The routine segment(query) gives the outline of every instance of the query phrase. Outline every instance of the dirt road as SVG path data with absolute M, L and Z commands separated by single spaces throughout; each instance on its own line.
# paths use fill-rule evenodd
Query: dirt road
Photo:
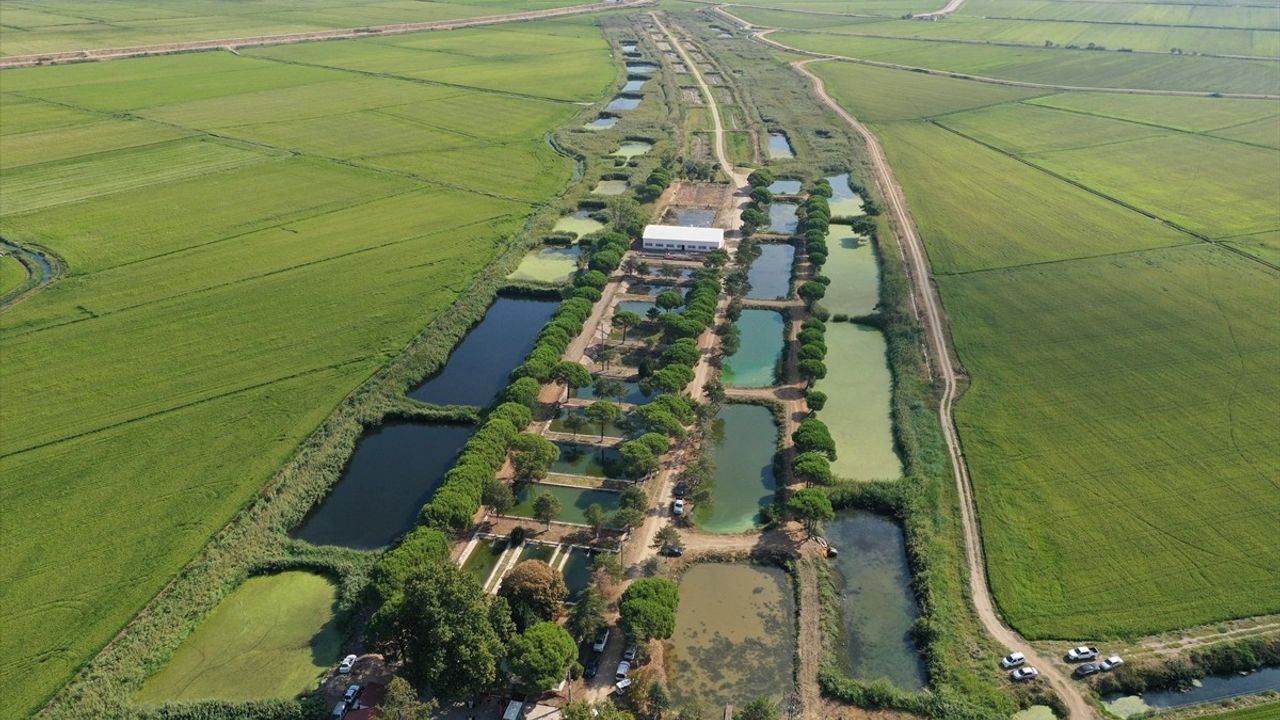
M 987 632 L 1005 647 L 1041 661 L 1036 664 L 1044 681 L 1048 681 L 1068 707 L 1072 718 L 1098 718 L 1098 714 L 1081 691 L 1056 664 L 1056 659 L 1042 655 L 1014 630 L 1003 623 L 995 607 L 988 583 L 971 482 L 953 419 L 952 408 L 957 388 L 957 374 L 953 363 L 939 298 L 930 276 L 930 270 L 919 235 L 907 211 L 905 199 L 876 137 L 862 124 L 828 95 L 822 81 L 805 67 L 811 60 L 792 62 L 792 67 L 811 82 L 816 93 L 829 108 L 848 123 L 863 138 L 875 176 L 876 183 L 887 203 L 900 241 L 900 248 L 913 287 L 919 318 L 927 334 L 927 349 L 934 370 L 943 385 L 938 411 L 951 461 L 960 502 L 971 593 L 977 615 Z
M 438 30 L 448 30 L 485 25 L 517 22 L 620 9 L 626 9 L 651 4 L 654 0 L 616 0 L 518 13 L 449 20 L 399 24 L 264 36 L 207 40 L 117 48 L 90 49 L 75 51 L 0 57 L 0 69 L 91 61 L 100 61 L 142 56 L 213 50 L 235 50 L 241 48 L 315 41 L 391 35 Z

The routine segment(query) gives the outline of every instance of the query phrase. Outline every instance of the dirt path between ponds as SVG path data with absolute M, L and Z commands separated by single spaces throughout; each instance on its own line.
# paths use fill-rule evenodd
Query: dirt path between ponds
M 807 69 L 811 59 L 792 62 L 792 68 L 809 80 L 820 99 L 859 134 L 864 141 L 878 187 L 888 206 L 913 291 L 916 313 L 927 334 L 926 349 L 936 374 L 943 384 L 938 411 L 954 475 L 960 506 L 971 597 L 977 616 L 988 633 L 1003 646 L 1039 660 L 1036 664 L 1042 675 L 1067 706 L 1071 717 L 1077 719 L 1100 717 L 1079 686 L 1072 682 L 1053 658 L 1040 653 L 1023 637 L 1003 622 L 996 609 L 987 579 L 985 561 L 971 481 L 951 411 L 960 379 L 953 361 L 940 300 L 933 282 L 922 242 L 908 212 L 905 198 L 877 138 L 851 114 L 830 97 L 821 79 Z
M 552 8 L 526 12 L 458 19 L 396 24 L 274 35 L 194 41 L 118 48 L 106 48 L 10 56 L 0 58 L 0 69 L 118 59 L 133 57 L 214 50 L 225 50 L 237 54 L 236 50 L 242 48 L 316 41 L 361 38 L 440 30 L 448 30 L 486 25 L 526 21 L 629 8 L 651 4 L 654 0 L 607 0 L 586 5 Z

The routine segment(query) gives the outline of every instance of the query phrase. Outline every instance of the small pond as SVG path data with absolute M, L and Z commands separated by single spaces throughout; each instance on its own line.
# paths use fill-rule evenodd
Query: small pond
M 768 232 L 783 234 L 792 234 L 797 231 L 799 223 L 797 215 L 798 206 L 794 203 L 776 202 L 769 205 L 769 223 Z
M 635 313 L 647 321 L 650 310 L 657 309 L 661 312 L 654 302 L 639 300 L 625 300 L 617 303 L 614 313 L 626 311 Z M 677 313 L 681 308 L 676 309 Z
M 668 211 L 672 224 L 686 226 L 710 228 L 714 226 L 717 212 L 714 208 L 674 207 Z
M 630 158 L 646 154 L 653 148 L 653 144 L 646 141 L 638 141 L 630 140 L 622 143 L 620 147 L 611 154 L 614 156 L 618 156 L 630 159 Z
M 526 542 L 521 545 L 519 555 L 515 564 L 529 560 L 539 560 L 549 563 L 556 554 L 559 547 L 555 545 L 533 542 Z
M 768 156 L 772 159 L 787 159 L 795 157 L 793 149 L 786 134 L 778 132 L 774 132 L 768 134 L 768 145 L 767 143 Z
M 795 248 L 791 244 L 763 243 L 757 246 L 761 253 L 750 265 L 748 276 L 749 289 L 746 297 L 752 299 L 774 299 L 785 298 L 790 295 Z
M 423 402 L 437 404 L 461 404 L 487 406 L 506 385 L 511 371 L 519 364 L 532 348 L 538 333 L 559 306 L 558 301 L 499 297 L 490 307 L 481 322 L 471 329 L 451 354 L 443 369 L 409 392 L 410 397 Z
M 833 194 L 829 201 L 830 208 L 832 217 L 846 217 L 864 215 L 862 198 L 854 192 L 849 183 L 849 174 L 845 173 L 834 176 L 830 176 L 826 178 L 831 185 Z
M 1013 715 L 1011 720 L 1057 720 L 1051 708 L 1045 705 L 1034 705 Z
M 619 119 L 617 116 L 609 115 L 602 115 L 583 126 L 590 130 L 601 130 L 613 128 L 617 123 Z
M 649 80 L 647 78 L 629 78 L 621 89 L 621 92 L 639 92 Z
M 643 62 L 628 62 L 626 65 L 626 71 L 631 74 L 646 76 L 651 75 L 658 71 L 659 67 L 651 63 Z
M 815 388 L 829 396 L 821 416 L 836 443 L 839 458 L 831 464 L 835 476 L 853 480 L 896 479 L 901 476 L 902 466 L 894 445 L 891 416 L 892 380 L 886 357 L 887 346 L 879 329 L 848 323 L 828 323 L 825 337 L 829 358 L 838 358 L 838 362 L 827 362 L 828 375 L 816 383 Z
M 594 488 L 535 483 L 523 483 L 516 494 L 517 503 L 507 514 L 512 516 L 533 518 L 533 503 L 542 493 L 548 493 L 554 496 L 560 501 L 561 511 L 556 519 L 561 521 L 585 524 L 584 512 L 591 504 L 600 504 L 606 512 L 612 512 L 620 507 L 620 493 Z
M 571 214 L 560 217 L 553 227 L 553 232 L 572 232 L 581 237 L 602 230 L 606 225 L 591 217 L 592 210 L 580 210 Z
M 885 517 L 864 511 L 841 512 L 835 520 L 825 524 L 826 537 L 840 552 L 832 563 L 841 592 L 846 648 L 846 668 L 852 677 L 868 680 L 884 677 L 900 688 L 910 691 L 922 689 L 927 681 L 925 667 L 911 637 L 912 626 L 920 614 L 911 589 L 911 578 L 903 532 L 899 525 Z
M 570 415 L 575 415 L 588 421 L 585 428 L 577 432 L 582 437 L 600 437 L 600 428 L 598 424 L 586 418 L 584 407 L 574 406 L 568 406 L 560 409 L 554 417 L 550 420 L 549 429 L 554 432 L 572 434 L 573 430 L 566 425 L 566 418 Z M 604 437 L 623 437 L 627 433 L 615 422 L 610 422 L 604 426 Z
M 740 404 L 725 404 L 712 424 L 710 436 L 715 464 L 714 483 L 710 500 L 695 506 L 695 519 L 700 530 L 712 533 L 739 533 L 751 530 L 758 522 L 760 509 L 773 501 L 776 485 L 773 467 L 773 459 L 777 443 L 777 427 L 771 411 L 763 406 Z
M 796 639 L 794 623 L 794 595 L 788 575 L 778 567 L 723 563 L 702 563 L 687 569 L 680 581 L 680 598 L 670 660 L 674 669 L 670 690 L 677 707 L 696 701 L 704 707 L 722 708 L 729 703 L 739 707 L 764 694 L 780 700 L 791 690 Z
M 548 246 L 532 252 L 525 256 L 515 270 L 508 277 L 509 279 L 551 283 L 567 281 L 577 269 L 580 250 L 577 246 L 565 247 Z
M 616 111 L 632 110 L 639 106 L 644 97 L 636 95 L 619 95 L 612 100 L 606 107 L 607 110 Z
M 577 601 L 590 584 L 592 574 L 591 566 L 595 553 L 585 548 L 574 547 L 566 555 L 562 553 L 563 560 L 560 568 L 568 591 L 567 602 L 573 603 Z
M 880 273 L 875 249 L 868 238 L 855 234 L 848 225 L 832 224 L 826 239 L 830 254 L 821 272 L 832 280 L 820 304 L 833 312 L 844 313 L 854 316 L 871 314 L 879 303 L 880 283 Z
M 550 467 L 550 473 L 599 477 L 619 477 L 617 465 L 621 456 L 617 448 L 577 444 L 566 442 L 557 442 L 561 452 L 559 457 Z
M 619 44 L 623 53 L 633 53 L 638 51 L 638 44 L 635 42 L 623 42 Z
M 489 579 L 509 545 L 508 539 L 484 538 L 477 541 L 475 546 L 462 565 L 462 570 L 476 579 L 483 587 L 487 588 Z
M 623 194 L 628 189 L 628 181 L 619 179 L 617 180 L 600 180 L 593 189 L 592 193 L 600 195 L 606 195 L 610 196 Z
M 626 393 L 620 400 L 615 398 L 609 398 L 610 401 L 615 401 L 632 404 L 643 404 L 649 401 L 650 396 L 645 394 L 640 388 L 638 381 L 622 381 Z M 585 387 L 573 390 L 573 397 L 586 400 L 593 400 L 597 399 L 596 395 L 592 387 Z
M 1174 708 L 1213 702 L 1239 696 L 1255 694 L 1267 691 L 1280 691 L 1280 667 L 1268 667 L 1252 673 L 1209 676 L 1199 680 L 1196 686 L 1184 692 L 1175 690 L 1148 692 L 1138 696 L 1107 695 L 1103 698 L 1104 704 L 1111 713 L 1121 717 L 1126 717 L 1155 709 Z
M 334 545 L 362 549 L 382 548 L 416 525 L 419 509 L 429 501 L 460 450 L 476 428 L 465 425 L 437 425 L 395 421 L 368 430 L 362 438 L 341 477 L 330 493 L 307 517 L 295 533 L 296 537 L 316 545 Z
M 774 194 L 791 195 L 798 194 L 801 190 L 803 185 L 801 180 L 793 179 L 777 179 L 767 188 Z
M 782 315 L 774 310 L 745 309 L 736 323 L 740 333 L 740 344 L 737 352 L 725 358 L 722 367 L 722 378 L 725 385 L 741 387 L 768 387 L 776 384 L 785 344 L 785 327 Z

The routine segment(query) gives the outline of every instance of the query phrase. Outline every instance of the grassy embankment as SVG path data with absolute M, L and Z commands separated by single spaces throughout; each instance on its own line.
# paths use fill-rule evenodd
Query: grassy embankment
M 1277 610 L 1276 547 L 1267 519 L 1280 510 L 1268 468 L 1276 464 L 1277 434 L 1266 418 L 1280 398 L 1274 367 L 1280 344 L 1275 270 L 1202 239 L 1248 237 L 1274 229 L 1280 219 L 1264 196 L 1277 183 L 1275 151 L 1177 128 L 1220 128 L 1275 113 L 1275 102 L 1059 94 L 1028 101 L 1028 91 L 841 63 L 814 65 L 839 101 L 874 127 L 906 192 L 938 278 L 958 352 L 973 382 L 956 413 L 974 477 L 991 577 L 1002 612 L 1021 632 L 1036 638 L 1129 636 Z M 1050 104 L 1080 105 L 1079 111 L 1046 110 Z
M 597 99 L 613 74 L 604 42 L 588 20 L 326 45 L 329 68 L 307 66 L 315 46 L 262 49 L 258 57 L 207 54 L 6 72 L 2 129 L 6 177 L 0 219 L 5 236 L 51 248 L 68 261 L 68 277 L 4 314 L 3 382 L 28 390 L 3 406 L 4 503 L 27 510 L 9 525 L 4 604 L 29 610 L 9 616 L 0 635 L 22 678 L 11 706 L 23 713 L 42 702 L 127 621 L 247 502 L 335 407 L 449 307 L 455 311 L 431 326 L 431 345 L 402 363 L 390 381 L 403 387 L 442 362 L 450 346 L 483 311 L 497 284 L 475 274 L 506 251 L 524 220 L 570 180 L 574 167 L 545 145 L 544 134 L 582 111 L 574 102 Z M 365 422 L 375 422 L 387 411 L 423 413 L 387 394 L 372 400 L 364 393 L 308 444 L 329 453 L 321 469 L 335 476 Z M 197 614 L 261 559 L 280 552 L 283 535 L 211 574 L 206 587 L 191 590 Z M 383 54 L 399 58 L 412 77 L 382 66 L 377 77 L 352 69 Z M 269 521 L 286 531 L 310 502 Z M 142 662 L 125 674 L 136 684 L 152 667 Z M 454 50 L 469 40 L 475 52 L 461 65 Z M 322 472 L 303 498 L 324 491 Z M 434 152 L 446 155 L 455 171 L 442 171 Z M 166 619 L 189 628 L 198 616 Z M 539 84 L 540 71 L 556 82 Z

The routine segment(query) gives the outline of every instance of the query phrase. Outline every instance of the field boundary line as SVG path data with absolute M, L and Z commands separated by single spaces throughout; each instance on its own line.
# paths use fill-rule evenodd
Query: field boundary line
M 458 19 L 382 25 L 297 33 L 181 42 L 128 47 L 91 49 L 0 57 L 0 69 L 101 61 L 134 57 L 175 54 L 215 50 L 233 51 L 244 48 L 305 42 L 391 36 L 395 35 L 537 20 L 637 7 L 651 4 L 656 0 L 605 0 L 589 4 L 551 8 L 542 10 Z
M 1274 271 L 1280 271 L 1280 266 L 1271 262 L 1238 249 L 1221 243 L 1207 236 L 1126 201 L 1044 167 L 1024 158 L 982 141 L 935 120 L 925 120 L 930 124 L 1022 164 L 1107 201 L 1156 221 L 1207 244 L 1219 247 L 1262 265 Z
M 949 278 L 962 278 L 985 273 L 1009 271 L 1080 261 L 1084 261 L 1135 255 L 1144 253 L 1185 248 L 1199 248 L 1204 246 L 1203 242 L 1193 239 L 1176 244 L 1120 250 L 1114 252 L 1102 253 L 1028 262 L 1010 265 L 997 266 L 950 272 L 933 272 L 934 277 Z
M 816 60 L 831 60 L 951 78 L 1000 85 L 1038 89 L 1123 94 L 1192 97 L 1216 97 L 1242 99 L 1280 100 L 1280 95 L 1260 93 L 1243 93 L 1208 91 L 1174 90 L 1162 90 L 1143 88 L 1124 88 L 1066 85 L 1013 80 L 895 63 L 890 63 L 793 47 L 767 37 L 771 33 L 778 30 L 791 31 L 785 28 L 757 26 L 725 10 L 723 6 L 717 5 L 712 10 L 747 30 L 755 29 L 753 36 L 758 41 L 782 51 L 806 56 Z
M 926 355 L 932 355 L 942 390 L 938 402 L 938 414 L 953 472 L 962 527 L 971 601 L 978 619 L 992 639 L 1011 650 L 1023 652 L 1028 657 L 1051 661 L 1041 663 L 1041 674 L 1068 708 L 1069 715 L 1077 720 L 1098 717 L 1097 711 L 1051 659 L 1042 655 L 1000 616 L 990 587 L 972 482 L 953 415 L 953 405 L 958 389 L 958 376 L 953 364 L 950 339 L 945 328 L 937 287 L 932 280 L 926 252 L 907 208 L 905 196 L 875 135 L 828 94 L 822 79 L 805 67 L 814 59 L 793 61 L 790 67 L 809 81 L 822 102 L 861 136 L 878 186 L 889 207 L 913 292 L 920 300 L 921 322 L 926 334 Z
M 1212 133 L 1275 118 L 1275 115 L 1257 118 L 1219 128 L 1197 131 L 1163 125 L 1147 121 L 1117 117 L 1078 109 L 1028 102 L 1035 99 L 1055 97 L 1061 93 L 1054 93 L 1015 100 L 1011 103 L 1041 109 L 1061 112 L 1117 122 L 1126 123 L 1198 137 L 1210 140 L 1228 142 L 1273 151 L 1280 151 L 1280 148 L 1228 137 L 1213 135 Z M 930 117 L 938 118 L 966 112 L 968 110 L 959 110 Z M 1135 140 L 1143 138 L 1131 138 Z

